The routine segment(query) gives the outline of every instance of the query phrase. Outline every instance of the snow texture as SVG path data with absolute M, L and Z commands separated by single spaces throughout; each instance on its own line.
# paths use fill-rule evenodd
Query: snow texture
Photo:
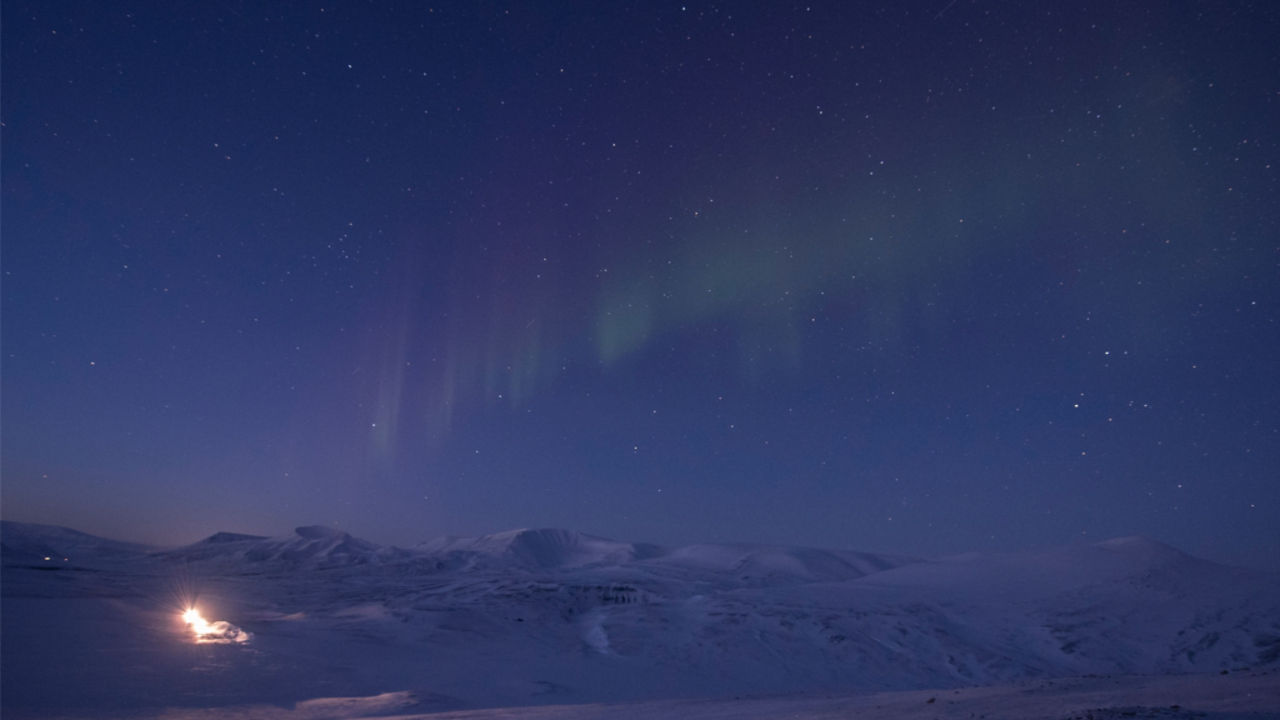
M 221 533 L 184 547 L 160 550 L 102 539 L 65 529 L 3 523 L 3 635 L 0 707 L 5 717 L 380 717 L 462 712 L 448 717 L 843 717 L 873 709 L 878 717 L 1087 717 L 1275 717 L 1280 711 L 1280 576 L 1213 564 L 1142 537 L 1030 553 L 923 559 L 842 551 L 746 545 L 703 545 L 675 548 L 621 542 L 560 530 L 518 530 L 475 538 L 444 538 L 407 549 L 380 546 L 318 525 L 276 538 Z M 197 643 L 180 615 L 190 607 L 251 637 L 244 643 Z M 1248 703 L 1229 704 L 1247 688 Z M 1026 706 L 1016 714 L 992 709 Z

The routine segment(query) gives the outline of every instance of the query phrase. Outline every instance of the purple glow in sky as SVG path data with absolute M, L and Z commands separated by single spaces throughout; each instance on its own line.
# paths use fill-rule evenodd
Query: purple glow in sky
M 1280 553 L 1280 380 L 1280 160 L 1279 11 L 1264 3 L 1069 5 L 947 2 L 778 4 L 356 3 L 5 3 L 3 10 L 3 449 L 3 516 L 129 539 L 177 544 L 220 530 L 273 534 L 317 522 L 385 543 L 546 525 L 657 543 L 736 540 L 930 554 L 1040 546 L 1142 533 L 1207 557 L 1274 568 Z

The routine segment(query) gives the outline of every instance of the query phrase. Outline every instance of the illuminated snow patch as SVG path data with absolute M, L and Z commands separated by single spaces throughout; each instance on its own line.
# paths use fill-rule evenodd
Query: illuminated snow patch
M 182 615 L 182 620 L 191 630 L 197 643 L 208 643 L 223 644 L 248 642 L 251 638 L 251 634 L 228 622 L 220 620 L 211 623 L 205 619 L 195 607 L 186 610 Z

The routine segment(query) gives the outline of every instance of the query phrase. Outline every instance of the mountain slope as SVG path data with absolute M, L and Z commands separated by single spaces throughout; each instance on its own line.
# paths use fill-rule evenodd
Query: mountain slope
M 467 566 L 504 564 L 520 566 L 529 569 L 552 569 L 575 568 L 596 565 L 620 565 L 662 553 L 657 546 L 621 542 L 561 529 L 518 529 L 511 531 L 471 538 L 443 538 L 423 543 L 415 548 L 422 553 L 450 559 L 450 564 Z
M 9 521 L 0 521 L 0 556 L 5 564 L 28 564 L 41 565 L 65 563 L 83 564 L 99 561 L 119 560 L 140 556 L 154 549 L 145 545 L 112 540 L 84 533 L 65 527 Z
M 268 537 L 221 532 L 190 545 L 157 553 L 155 557 L 172 561 L 194 562 L 215 561 L 223 563 L 269 564 L 326 566 L 374 564 L 406 556 L 405 551 L 372 543 L 324 526 L 305 526 L 296 528 L 292 536 Z
M 4 703 L 43 716 L 140 702 L 135 688 L 148 686 L 148 703 L 177 705 L 195 691 L 211 706 L 258 702 L 285 705 L 311 697 L 411 691 L 444 709 L 468 706 L 600 702 L 749 694 L 965 687 L 1079 675 L 1182 673 L 1280 667 L 1280 577 L 1210 563 L 1147 539 L 1131 538 L 1027 553 L 975 554 L 929 560 L 814 549 L 740 545 L 698 545 L 672 549 L 616 541 L 559 530 L 520 530 L 473 538 L 437 540 L 410 550 L 389 549 L 327 528 L 304 527 L 278 538 L 221 533 L 184 547 L 157 553 L 135 553 L 106 569 L 83 573 L 51 573 L 7 561 L 4 570 Z M 211 622 L 225 620 L 253 636 L 244 646 L 208 647 L 192 655 L 178 605 L 166 601 L 175 586 L 189 590 Z M 68 537 L 64 530 L 17 529 L 12 538 Z M 112 663 L 84 663 L 84 657 L 116 657 Z

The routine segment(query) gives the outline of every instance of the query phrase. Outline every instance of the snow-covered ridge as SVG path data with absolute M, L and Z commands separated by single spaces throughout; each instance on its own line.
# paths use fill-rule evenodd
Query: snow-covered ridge
M 190 545 L 155 553 L 155 557 L 167 560 L 187 562 L 212 561 L 236 561 L 255 564 L 272 563 L 291 565 L 354 565 L 378 563 L 404 557 L 405 551 L 362 540 L 344 532 L 323 526 L 303 526 L 295 529 L 293 536 L 267 537 L 220 532 Z
M 519 529 L 478 537 L 445 537 L 420 544 L 413 550 L 442 560 L 442 566 L 456 569 L 503 566 L 537 570 L 598 568 L 628 566 L 672 573 L 697 574 L 736 579 L 761 584 L 776 582 L 848 580 L 919 561 L 911 557 L 808 548 L 742 544 L 701 544 L 672 548 L 646 543 L 628 543 L 561 529 Z
M 657 546 L 622 542 L 561 529 L 518 529 L 510 531 L 470 538 L 447 537 L 425 542 L 414 549 L 428 555 L 451 558 L 456 562 L 501 561 L 529 568 L 544 569 L 623 564 L 653 556 L 662 552 Z
M 368 695 L 414 688 L 441 699 L 439 709 L 480 704 L 570 703 L 774 693 L 952 688 L 1081 675 L 1185 673 L 1280 667 L 1280 576 L 1211 563 L 1142 537 L 1022 553 L 982 554 L 930 559 L 807 548 L 710 544 L 671 548 L 624 542 L 555 529 L 517 530 L 472 538 L 444 538 L 407 549 L 380 546 L 327 527 L 307 526 L 279 538 L 220 533 L 179 548 L 155 551 L 52 527 L 4 524 L 5 688 L 24 697 L 73 661 L 34 652 L 54 665 L 31 670 L 9 660 L 61 633 L 65 616 L 47 612 L 48 604 L 104 598 L 90 624 L 102 613 L 115 613 L 114 626 L 138 629 L 173 621 L 172 588 L 189 586 L 215 619 L 226 619 L 252 636 L 252 672 L 225 691 L 238 702 L 290 703 L 323 693 Z M 31 561 L 33 551 L 71 551 L 78 553 L 58 573 Z M 101 670 L 105 687 L 137 687 L 124 665 Z M 143 654 L 132 667 L 163 666 L 145 645 L 130 644 Z M 78 628 L 72 644 L 114 635 Z M 52 685 L 31 707 L 58 701 L 61 685 Z M 296 695 L 272 695 L 265 687 L 302 688 Z M 116 652 L 106 639 L 101 656 Z
M 831 581 L 850 580 L 921 561 L 913 557 L 800 547 L 787 547 L 741 544 L 702 544 L 678 548 L 656 560 L 657 564 L 731 575 L 741 580 L 764 584 L 803 581 Z
M 928 561 L 910 556 L 812 548 L 745 544 L 698 544 L 671 548 L 648 543 L 629 543 L 557 528 L 519 529 L 473 537 L 442 537 L 405 549 L 377 544 L 324 525 L 300 526 L 290 535 L 272 537 L 221 531 L 186 546 L 164 549 L 107 539 L 62 527 L 4 521 L 0 533 L 6 563 L 74 555 L 81 561 L 143 557 L 192 562 L 217 560 L 259 563 L 354 565 L 403 561 L 433 564 L 437 570 L 472 571 L 491 569 L 554 571 L 631 567 L 668 574 L 697 575 L 755 585 L 847 581 L 878 574 L 874 582 L 900 586 L 947 585 L 953 592 L 1015 586 L 1059 589 L 1119 575 L 1152 574 L 1166 568 L 1194 564 L 1217 566 L 1140 535 L 1034 553 L 1000 554 L 971 553 Z
M 133 557 L 145 554 L 156 549 L 146 545 L 107 539 L 77 531 L 66 527 L 8 521 L 0 521 L 0 555 L 6 564 L 28 563 L 35 564 L 78 562 L 84 559 L 109 560 Z

